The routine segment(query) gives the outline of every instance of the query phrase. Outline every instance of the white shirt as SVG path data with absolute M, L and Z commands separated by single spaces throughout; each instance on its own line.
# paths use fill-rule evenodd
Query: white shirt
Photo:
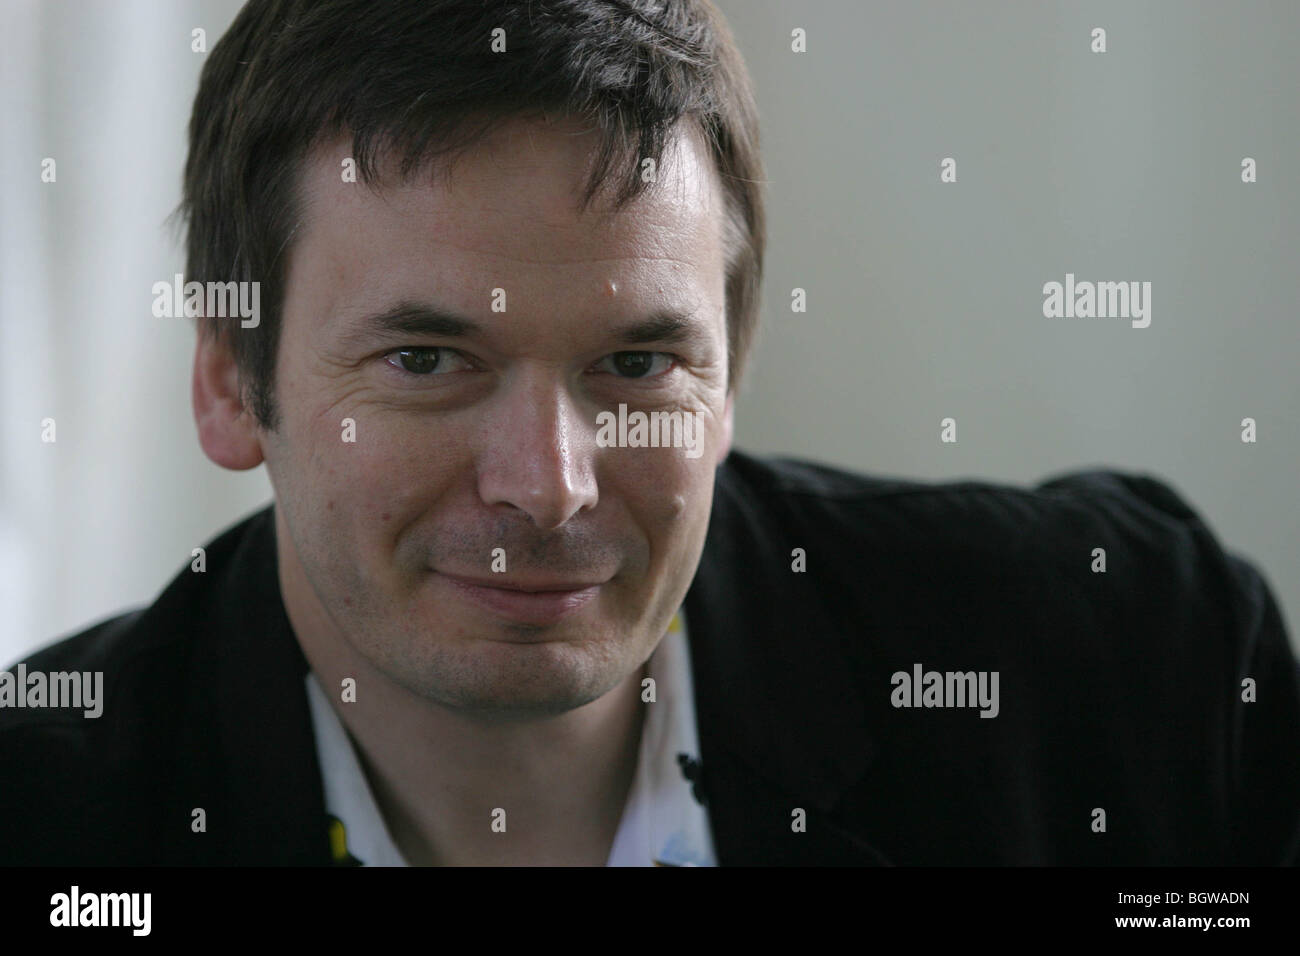
M 654 680 L 655 701 L 646 703 L 637 767 L 606 866 L 696 865 L 717 866 L 707 812 L 692 796 L 690 783 L 684 776 L 676 755 L 683 754 L 698 762 L 699 751 L 689 653 L 683 612 L 678 612 L 649 660 L 646 675 Z M 322 772 L 326 812 L 343 824 L 330 832 L 336 861 L 350 856 L 366 866 L 408 866 L 389 833 L 344 726 L 313 673 L 309 672 L 306 681 L 318 756 Z

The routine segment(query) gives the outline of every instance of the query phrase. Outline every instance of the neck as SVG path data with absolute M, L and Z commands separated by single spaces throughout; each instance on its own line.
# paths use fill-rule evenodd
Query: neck
M 607 860 L 636 770 L 643 712 L 638 671 L 596 701 L 555 717 L 492 723 L 459 714 L 423 699 L 394 684 L 348 704 L 333 703 L 354 743 L 385 822 L 402 856 L 412 865 L 603 865 Z M 387 679 L 353 661 L 340 667 L 327 657 L 317 660 L 308 652 L 314 671 L 326 686 L 338 687 L 343 674 L 366 673 L 359 687 Z

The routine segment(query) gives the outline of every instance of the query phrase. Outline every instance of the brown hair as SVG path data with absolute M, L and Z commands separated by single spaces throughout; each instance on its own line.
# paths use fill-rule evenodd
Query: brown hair
M 757 117 L 750 79 L 729 29 L 711 0 L 529 0 L 520 3 L 473 0 L 249 0 L 207 57 L 194 103 L 180 212 L 187 226 L 187 281 L 260 281 L 260 324 L 250 329 L 213 317 L 199 318 L 200 334 L 220 339 L 236 359 L 244 402 L 264 428 L 275 429 L 274 372 L 283 296 L 284 264 L 297 213 L 296 186 L 300 164 L 315 143 L 327 136 L 350 133 L 358 173 L 366 184 L 378 181 L 377 158 L 397 157 L 403 177 L 437 159 L 452 160 L 504 119 L 538 113 L 568 113 L 596 122 L 600 137 L 581 202 L 584 208 L 605 189 L 617 210 L 643 191 L 638 161 L 652 157 L 657 165 L 679 119 L 695 121 L 716 165 L 725 195 L 726 298 L 730 387 L 734 389 L 756 327 L 765 232 Z M 490 50 L 494 29 L 502 28 L 508 53 Z

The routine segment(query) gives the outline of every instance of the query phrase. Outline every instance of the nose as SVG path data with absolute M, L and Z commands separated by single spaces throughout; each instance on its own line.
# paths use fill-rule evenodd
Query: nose
M 560 527 L 584 508 L 595 508 L 598 498 L 594 466 L 594 421 L 587 423 L 561 383 L 538 378 L 519 384 L 501 397 L 501 404 L 482 438 L 484 445 L 478 473 L 479 493 L 485 504 L 492 506 L 503 504 L 519 509 L 530 517 L 540 531 L 550 531 Z

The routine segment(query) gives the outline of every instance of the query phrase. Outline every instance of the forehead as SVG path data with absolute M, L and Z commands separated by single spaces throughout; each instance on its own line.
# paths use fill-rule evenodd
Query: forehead
M 654 172 L 656 183 L 616 213 L 602 196 L 581 212 L 578 203 L 599 134 L 575 120 L 550 121 L 511 119 L 505 121 L 435 176 L 420 174 L 402 183 L 389 174 L 374 188 L 362 182 L 344 182 L 341 174 L 351 141 L 344 137 L 316 148 L 305 162 L 301 182 L 301 218 L 292 259 L 316 273 L 325 266 L 336 284 L 390 283 L 403 274 L 435 271 L 443 288 L 472 286 L 475 296 L 494 287 L 597 278 L 626 286 L 694 283 L 721 288 L 724 268 L 721 249 L 722 195 L 716 170 L 699 134 L 689 124 L 680 125 Z

